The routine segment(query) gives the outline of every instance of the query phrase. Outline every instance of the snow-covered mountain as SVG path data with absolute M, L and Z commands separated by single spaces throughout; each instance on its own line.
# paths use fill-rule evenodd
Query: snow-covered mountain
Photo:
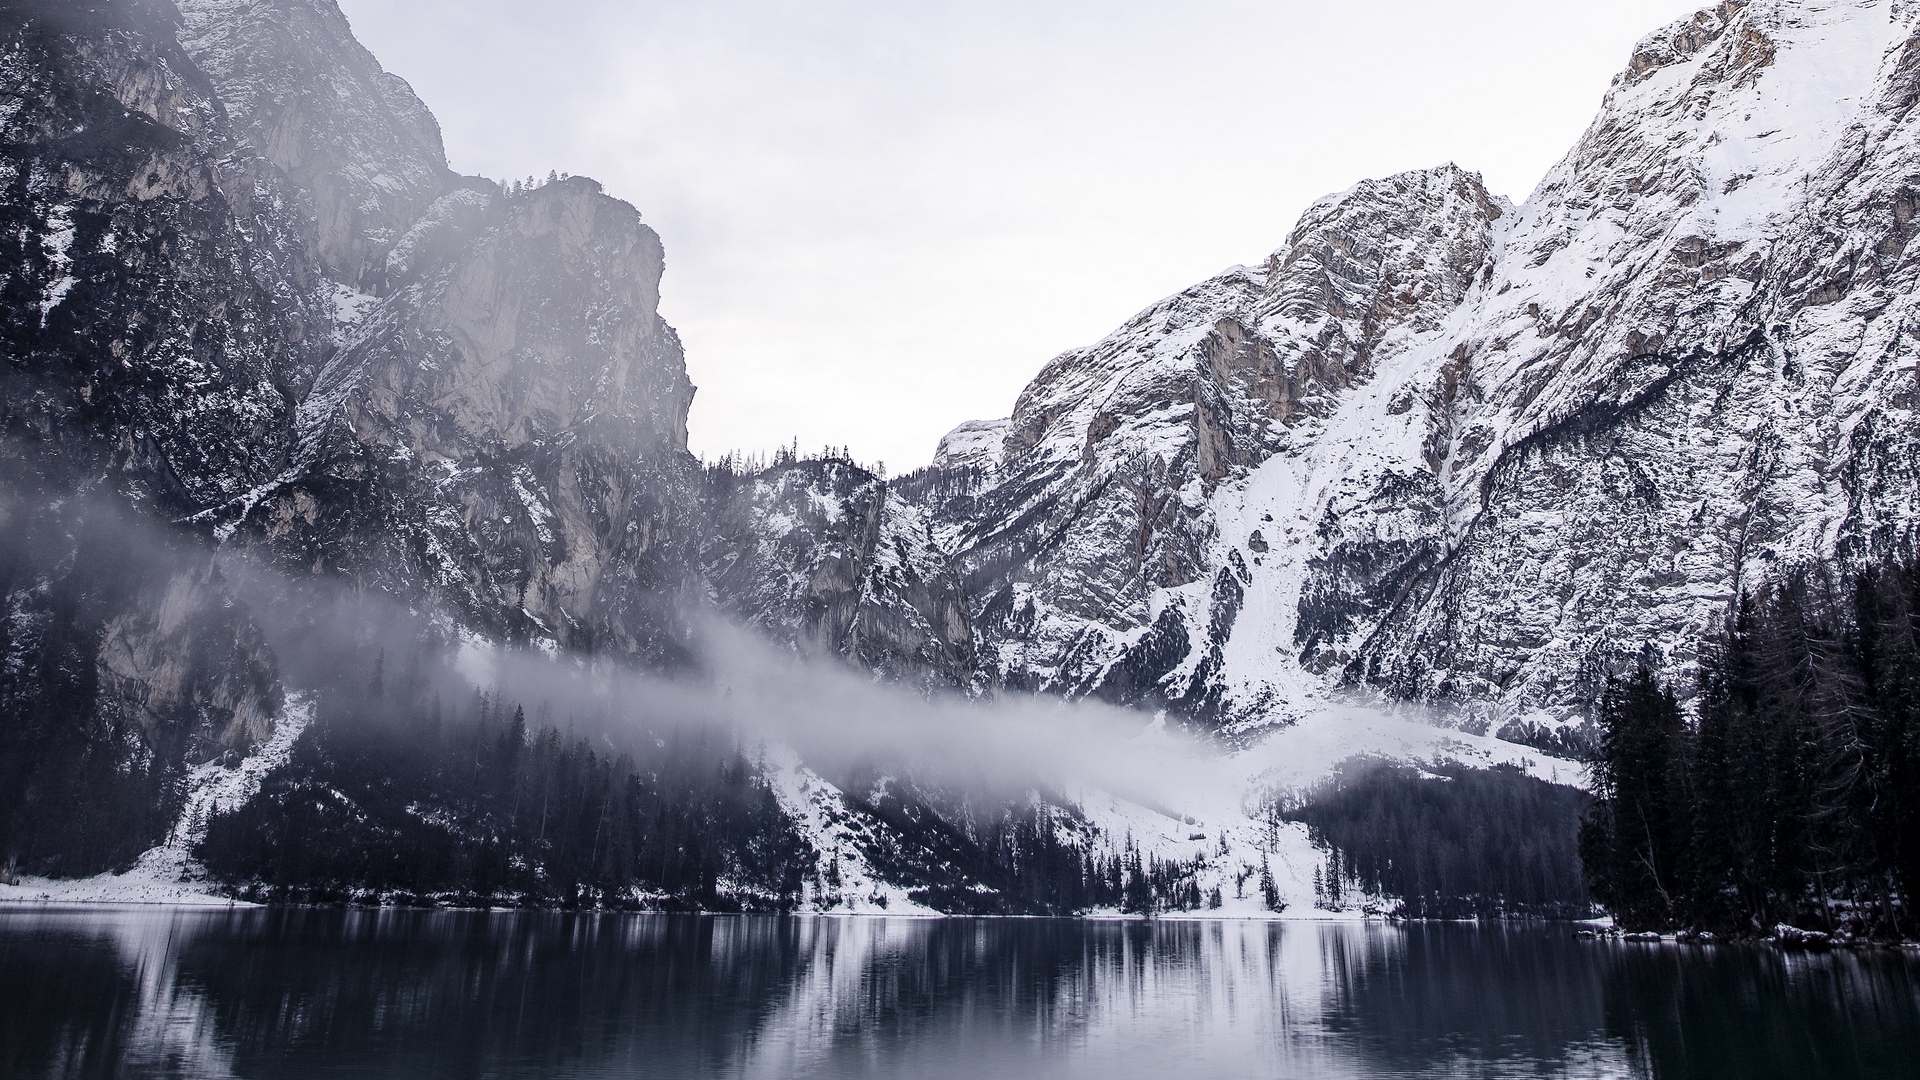
M 1155 698 L 1210 719 L 1231 706 L 1222 692 L 1224 648 L 1275 544 L 1285 547 L 1290 519 L 1225 538 L 1219 508 L 1272 456 L 1313 446 L 1357 385 L 1369 385 L 1406 338 L 1433 334 L 1469 293 L 1510 208 L 1489 196 L 1476 177 L 1450 167 L 1366 184 L 1316 205 L 1264 267 L 1235 269 L 1152 306 L 1103 341 L 1049 361 L 1003 425 L 969 425 L 942 443 L 943 462 L 967 444 L 968 463 L 989 463 L 991 483 L 967 497 L 937 501 L 937 532 L 966 571 L 980 652 L 994 681 L 1006 686 L 1097 696 L 1128 704 Z M 989 437 L 998 441 L 989 454 L 975 448 Z
M 691 387 L 677 336 L 657 312 L 664 246 L 637 211 L 583 177 L 507 186 L 449 171 L 431 112 L 356 42 L 333 0 L 32 0 L 0 7 L 0 181 L 4 455 L 0 643 L 0 824 L 37 867 L 73 874 L 127 862 L 173 827 L 194 770 L 284 735 L 291 682 L 214 553 L 399 599 L 475 639 L 675 668 L 696 662 L 699 611 L 716 610 L 791 649 L 877 678 L 989 697 L 1031 691 L 1140 706 L 1245 745 L 1263 731 L 1305 721 L 1227 773 L 1218 807 L 1168 811 L 1089 792 L 1071 816 L 1094 850 L 1188 860 L 1196 821 L 1237 894 L 1277 840 L 1236 815 L 1293 752 L 1347 722 L 1359 748 L 1373 728 L 1328 704 L 1355 689 L 1445 706 L 1478 733 L 1580 719 L 1612 670 L 1647 656 L 1684 684 L 1697 643 L 1739 592 L 1798 564 L 1861 557 L 1908 537 L 1916 512 L 1915 262 L 1906 254 L 1920 193 L 1920 10 L 1905 0 L 1728 0 L 1643 40 L 1580 142 L 1519 207 L 1454 165 L 1364 182 L 1315 204 L 1263 266 L 1235 268 L 1148 308 L 1103 340 L 1049 361 L 1004 419 L 967 423 L 942 440 L 933 467 L 889 482 L 843 461 L 782 460 L 749 474 L 686 453 Z M 884 895 L 877 867 L 930 835 L 972 844 L 930 797 L 888 826 L 799 761 L 772 752 L 763 764 L 787 812 L 820 852 L 846 852 L 850 893 Z M 1472 751 L 1562 780 L 1554 765 L 1476 736 L 1411 736 L 1384 738 L 1401 757 Z M 94 810 L 61 814 L 76 791 Z
M 1914 256 L 1920 11 L 1894 0 L 1729 0 L 1643 39 L 1587 132 L 1523 206 L 1513 207 L 1453 165 L 1367 182 L 1317 203 L 1263 268 L 1237 268 L 1148 309 L 1099 344 L 1049 361 L 1002 426 L 969 424 L 947 442 L 994 469 L 986 490 L 942 504 L 936 518 L 968 577 L 980 653 L 1002 683 L 1125 700 L 1159 700 L 1211 726 L 1251 727 L 1294 716 L 1343 685 L 1454 705 L 1480 722 L 1567 721 L 1593 703 L 1606 675 L 1646 654 L 1684 683 L 1700 637 L 1726 615 L 1732 597 L 1791 566 L 1866 554 L 1908 534 L 1916 511 Z M 1005 430 L 991 456 L 974 447 Z

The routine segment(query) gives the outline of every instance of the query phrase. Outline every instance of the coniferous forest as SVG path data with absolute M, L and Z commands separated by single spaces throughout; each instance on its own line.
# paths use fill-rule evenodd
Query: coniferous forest
M 258 797 L 214 817 L 198 853 L 210 870 L 249 897 L 318 901 L 421 897 L 589 906 L 631 906 L 642 900 L 662 908 L 785 907 L 796 895 L 813 859 L 754 766 L 730 740 L 686 731 L 665 738 L 643 759 L 546 727 L 530 732 L 523 709 L 478 695 L 455 710 L 400 689 L 385 694 L 377 684 L 368 693 L 324 698 L 313 727 L 298 741 L 289 764 L 268 776 Z
M 1303 797 L 1281 803 L 1277 811 L 1284 819 L 1305 822 L 1325 861 L 1315 870 L 1316 900 L 1324 907 L 1337 910 L 1382 901 L 1407 917 L 1449 919 L 1518 916 L 1561 918 L 1584 917 L 1592 910 L 1573 842 L 1588 798 L 1577 789 L 1546 783 L 1512 768 L 1478 769 L 1439 764 L 1430 771 L 1363 760 L 1343 768 L 1335 778 Z
M 1798 574 L 1742 600 L 1725 633 L 1708 648 L 1696 700 L 1687 708 L 1646 669 L 1610 685 L 1601 706 L 1599 747 L 1591 763 L 1596 800 L 1581 829 L 1580 849 L 1594 895 L 1628 929 L 1690 929 L 1735 935 L 1767 934 L 1780 924 L 1837 934 L 1911 938 L 1918 928 L 1910 899 L 1920 891 L 1920 567 L 1909 554 L 1847 576 L 1817 571 Z

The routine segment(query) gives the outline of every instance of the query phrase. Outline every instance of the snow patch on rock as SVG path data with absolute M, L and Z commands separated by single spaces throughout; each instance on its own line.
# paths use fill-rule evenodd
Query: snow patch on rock
M 1012 422 L 1009 417 L 996 420 L 969 421 L 960 425 L 941 438 L 933 460 L 934 467 L 945 469 L 976 468 L 989 472 L 998 467 Z
M 49 879 L 29 876 L 12 885 L 0 884 L 0 903 L 61 904 L 159 904 L 200 906 L 227 906 L 237 903 L 217 894 L 206 871 L 191 854 L 204 838 L 212 817 L 242 805 L 257 793 L 265 776 L 289 761 L 294 744 L 313 720 L 313 702 L 304 696 L 291 695 L 269 739 L 234 767 L 218 759 L 195 767 L 188 776 L 186 805 L 165 842 L 141 854 L 126 872 L 102 874 L 82 879 Z
M 938 915 L 937 911 L 911 899 L 906 887 L 881 880 L 862 851 L 869 845 L 873 822 L 851 810 L 841 790 L 802 763 L 798 755 L 786 747 L 773 746 L 762 749 L 759 763 L 781 806 L 820 860 L 813 878 L 804 883 L 799 908 L 806 911 L 847 914 Z

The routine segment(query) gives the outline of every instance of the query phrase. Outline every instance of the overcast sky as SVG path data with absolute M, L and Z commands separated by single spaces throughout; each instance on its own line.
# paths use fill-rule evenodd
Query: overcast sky
M 559 171 L 592 176 L 641 209 L 667 246 L 662 314 L 681 331 L 697 393 L 689 426 L 695 452 L 842 445 L 897 472 L 927 463 L 939 436 L 963 420 L 1007 416 L 1020 389 L 1051 355 L 1098 339 L 1140 308 L 1234 264 L 1261 261 L 1312 199 L 1365 178 L 1454 160 L 1519 202 L 1580 133 L 1636 40 L 1705 0 L 965 0 L 340 0 L 363 42 L 418 90 L 442 122 L 452 167 L 500 179 Z

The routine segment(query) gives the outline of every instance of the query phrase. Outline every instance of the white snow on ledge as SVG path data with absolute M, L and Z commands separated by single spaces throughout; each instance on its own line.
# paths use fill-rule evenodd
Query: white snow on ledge
M 0 884 L 0 904 L 161 904 L 181 906 L 237 906 L 237 902 L 216 894 L 204 868 L 193 859 L 192 850 L 205 838 L 208 822 L 218 813 L 244 803 L 257 792 L 266 774 L 289 761 L 294 743 L 312 721 L 313 706 L 309 698 L 290 696 L 271 738 L 237 766 L 230 768 L 215 760 L 193 769 L 187 780 L 187 798 L 180 817 L 165 842 L 143 853 L 125 873 L 105 873 L 82 879 L 56 879 L 22 876 L 18 885 Z
M 937 917 L 943 913 L 912 900 L 907 888 L 882 881 L 860 848 L 871 826 L 847 808 L 840 789 L 803 764 L 798 754 L 784 746 L 762 747 L 759 761 L 781 806 L 820 857 L 824 872 L 804 884 L 799 910 L 807 914 L 884 915 L 895 917 Z
M 1011 430 L 1012 422 L 1010 417 L 986 421 L 969 421 L 960 425 L 948 433 L 939 441 L 933 462 L 936 467 L 953 468 L 976 466 L 990 471 L 998 467 L 1001 462 L 1005 440 Z

